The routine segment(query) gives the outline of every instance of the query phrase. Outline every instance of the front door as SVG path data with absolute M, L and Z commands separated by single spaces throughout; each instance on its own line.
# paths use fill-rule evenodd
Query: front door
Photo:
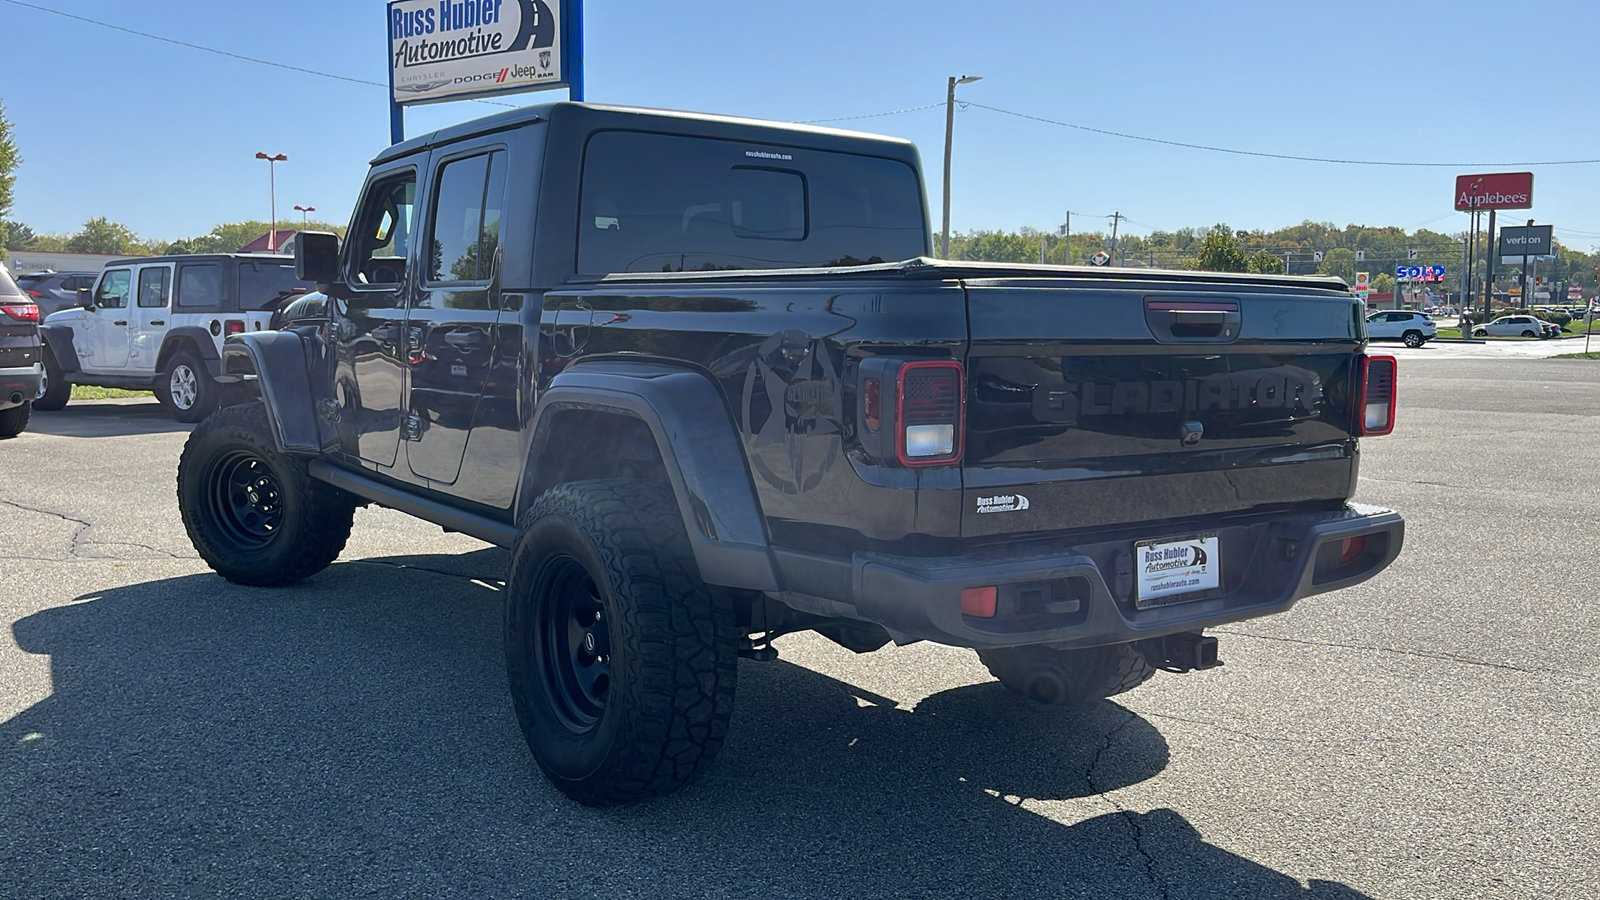
M 412 259 L 417 169 L 409 162 L 373 172 L 349 233 L 344 260 L 344 273 L 351 295 L 340 303 L 341 313 L 336 319 L 337 360 L 335 382 L 341 450 L 352 457 L 385 468 L 394 466 L 402 424 L 401 403 L 404 387 L 404 364 L 416 345 L 405 327 L 407 286 L 413 282 Z
M 138 268 L 136 303 L 128 312 L 129 369 L 149 373 L 155 371 L 163 338 L 167 330 L 172 283 L 172 265 L 151 265 Z
M 128 328 L 130 299 L 133 292 L 132 281 L 133 271 L 128 268 L 107 269 L 102 275 L 94 293 L 94 307 L 82 319 L 83 333 L 74 333 L 74 342 L 80 355 L 80 367 L 87 372 L 122 372 L 127 366 L 129 357 Z
M 431 247 L 410 312 L 410 332 L 418 337 L 419 347 L 408 359 L 410 381 L 408 411 L 413 429 L 406 453 L 413 474 L 443 486 L 457 480 L 479 400 L 493 363 L 499 296 L 497 277 L 501 212 L 505 187 L 506 153 L 502 150 L 478 148 L 442 161 L 432 182 L 425 246 Z

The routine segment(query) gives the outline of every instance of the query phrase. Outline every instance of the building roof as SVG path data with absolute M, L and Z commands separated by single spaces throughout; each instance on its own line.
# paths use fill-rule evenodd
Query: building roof
M 278 229 L 269 233 L 265 233 L 261 236 L 241 247 L 238 252 L 246 253 L 255 252 L 269 252 L 274 248 L 281 250 L 286 244 L 298 231 L 293 229 Z M 274 238 L 269 246 L 269 236 Z

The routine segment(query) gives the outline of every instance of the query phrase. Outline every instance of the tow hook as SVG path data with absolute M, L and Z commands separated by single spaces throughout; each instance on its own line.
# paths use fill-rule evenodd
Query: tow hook
M 1199 632 L 1183 632 L 1165 636 L 1161 641 L 1161 664 L 1157 667 L 1166 671 L 1180 673 L 1217 667 L 1223 664 L 1218 654 L 1218 638 L 1206 636 Z

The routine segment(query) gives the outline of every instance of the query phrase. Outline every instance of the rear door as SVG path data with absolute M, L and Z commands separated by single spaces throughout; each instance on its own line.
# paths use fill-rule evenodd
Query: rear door
M 504 204 L 507 153 L 503 147 L 482 145 L 434 161 L 424 238 L 431 249 L 409 309 L 408 329 L 418 346 L 407 358 L 409 381 L 407 410 L 412 438 L 406 445 L 409 468 L 416 475 L 441 485 L 451 485 L 458 477 L 479 400 L 492 367 L 500 296 L 497 282 L 501 215 Z
M 137 291 L 134 305 L 128 310 L 129 369 L 147 373 L 155 372 L 162 342 L 168 327 L 173 281 L 173 266 L 169 264 L 139 266 L 137 277 Z
M 971 333 L 962 533 L 967 536 L 1078 528 L 1215 514 L 1298 502 L 1347 498 L 1354 480 L 1349 391 L 1361 334 L 1361 306 L 1346 295 L 1305 289 L 1240 287 L 1217 290 L 1172 290 L 1172 286 L 1014 279 L 967 283 Z

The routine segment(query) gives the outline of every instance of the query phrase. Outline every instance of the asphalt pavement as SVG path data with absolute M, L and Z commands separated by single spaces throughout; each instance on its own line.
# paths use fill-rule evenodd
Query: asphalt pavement
M 148 402 L 75 403 L 0 446 L 0 897 L 991 897 L 1244 898 L 1593 897 L 1600 893 L 1600 670 L 1594 510 L 1599 507 L 1600 365 L 1584 361 L 1434 358 L 1403 352 L 1397 433 L 1364 442 L 1359 500 L 1398 508 L 1409 520 L 1404 553 L 1392 568 L 1364 586 L 1307 600 L 1287 614 L 1219 629 L 1224 668 L 1154 681 L 1086 712 L 1039 712 L 1010 697 L 966 651 L 923 644 L 856 655 L 807 634 L 780 639 L 777 663 L 743 662 L 733 732 L 707 777 L 667 799 L 600 811 L 572 804 L 543 780 L 524 746 L 507 698 L 499 644 L 505 552 L 386 510 L 363 510 L 341 561 L 298 586 L 269 591 L 231 586 L 198 561 L 178 520 L 172 479 L 185 431 Z

